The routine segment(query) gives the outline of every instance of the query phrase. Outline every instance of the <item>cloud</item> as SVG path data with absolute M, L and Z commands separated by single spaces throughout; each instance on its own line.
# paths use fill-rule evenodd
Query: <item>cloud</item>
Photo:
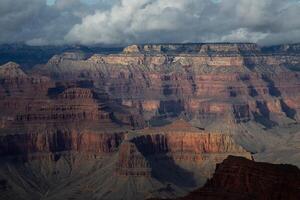
M 224 0 L 220 1 L 198 0 L 122 0 L 110 10 L 98 12 L 92 15 L 86 16 L 81 23 L 75 25 L 65 37 L 66 41 L 86 44 L 101 43 L 138 43 L 161 42 L 217 42 L 221 41 L 240 42 L 258 42 L 262 44 L 269 44 L 287 42 L 300 42 L 299 29 L 300 5 L 298 1 L 266 0 Z
M 53 5 L 49 6 L 45 0 L 0 0 L 0 43 L 14 43 L 23 42 L 34 45 L 55 44 L 59 44 L 64 43 L 64 35 L 68 33 L 69 31 L 76 23 L 80 23 L 82 18 L 94 12 L 86 5 L 81 3 L 79 0 L 57 0 Z
M 25 42 L 32 45 L 77 43 L 84 44 L 112 43 L 123 44 L 133 43 L 184 42 L 256 42 L 266 45 L 271 44 L 300 42 L 300 5 L 299 0 L 185 0 L 87 0 L 57 0 L 51 5 L 47 4 L 45 0 L 0 0 L 0 43 Z

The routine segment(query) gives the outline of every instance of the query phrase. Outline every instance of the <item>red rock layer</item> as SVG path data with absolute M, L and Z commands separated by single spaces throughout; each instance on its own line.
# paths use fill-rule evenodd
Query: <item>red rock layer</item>
M 190 132 L 182 133 L 178 133 L 174 132 L 174 133 L 146 135 L 137 137 L 132 140 L 137 146 L 140 151 L 145 155 L 151 155 L 167 153 L 189 153 L 194 154 L 227 153 L 246 153 L 246 151 L 235 143 L 230 136 L 226 135 L 219 134 L 199 133 L 188 133 Z
M 229 155 L 235 155 L 244 156 L 250 158 L 250 154 L 234 142 L 230 136 L 221 134 L 213 134 L 201 132 L 197 129 L 192 127 L 189 123 L 179 120 L 170 125 L 154 129 L 148 129 L 136 131 L 138 135 L 136 136 L 126 136 L 126 141 L 124 141 L 120 147 L 118 161 L 116 165 L 116 175 L 146 177 L 151 175 L 151 168 L 158 164 L 155 162 L 166 161 L 182 161 L 186 164 L 192 164 L 196 163 L 200 165 L 205 161 L 208 161 L 213 163 L 222 161 Z
M 56 153 L 68 151 L 82 152 L 83 153 L 102 154 L 116 152 L 123 139 L 123 133 L 110 134 L 90 133 L 79 133 L 75 131 L 66 131 L 64 132 L 60 131 L 50 133 L 38 133 L 14 135 L 0 136 L 0 157 L 13 156 L 29 156 L 30 154 L 41 153 Z
M 206 131 L 202 131 L 194 127 L 187 122 L 183 120 L 178 120 L 169 125 L 157 128 L 153 128 L 137 131 L 142 133 L 138 136 L 134 137 L 131 140 L 137 147 L 142 154 L 146 156 L 165 154 L 175 155 L 178 154 L 196 155 L 211 154 L 226 154 L 233 153 L 248 154 L 242 147 L 235 143 L 231 136 L 223 134 L 217 133 L 210 133 Z

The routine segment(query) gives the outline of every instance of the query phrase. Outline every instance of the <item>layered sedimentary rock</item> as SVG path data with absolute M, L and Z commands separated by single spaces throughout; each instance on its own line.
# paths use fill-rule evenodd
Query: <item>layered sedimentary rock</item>
M 60 199 L 83 199 L 144 199 L 162 196 L 167 198 L 181 196 L 205 183 L 206 179 L 211 177 L 216 164 L 223 161 L 229 154 L 251 158 L 250 152 L 260 154 L 276 149 L 281 151 L 280 147 L 290 143 L 297 131 L 300 118 L 300 74 L 296 71 L 300 65 L 300 56 L 297 45 L 289 45 L 285 47 L 262 48 L 254 44 L 228 44 L 177 44 L 133 45 L 125 48 L 122 52 L 108 55 L 100 54 L 91 55 L 69 52 L 54 56 L 47 64 L 37 66 L 30 71 L 24 72 L 18 64 L 10 63 L 0 67 L 0 160 L 0 189 L 5 191 L 3 198 L 21 199 L 11 194 L 24 194 L 24 198 L 32 196 L 36 199 L 46 198 L 53 199 L 56 193 Z M 297 152 L 297 142 L 288 147 Z M 279 154 L 283 159 L 285 154 Z
M 75 131 L 71 132 L 65 131 L 66 132 L 59 131 L 54 133 L 35 133 L 29 134 L 9 135 L 0 137 L 0 157 L 11 156 L 30 156 L 31 154 L 42 153 L 55 153 L 72 151 L 84 153 L 90 153 L 94 154 L 109 153 L 116 152 L 123 139 L 123 133 L 110 134 L 90 133 L 79 133 Z
M 178 120 L 171 124 L 160 128 L 157 128 L 142 130 L 141 135 L 133 138 L 131 140 L 143 154 L 143 155 L 148 156 L 160 154 L 165 154 L 180 160 L 190 159 L 193 160 L 201 159 L 206 160 L 204 155 L 217 154 L 222 154 L 237 153 L 244 154 L 250 156 L 242 147 L 236 144 L 230 136 L 218 133 L 211 133 L 206 131 L 202 131 L 198 129 L 193 127 L 188 123 L 183 120 Z M 189 153 L 191 153 L 191 158 L 189 154 Z
M 193 154 L 208 153 L 206 154 L 215 153 L 245 152 L 243 148 L 235 145 L 231 137 L 227 135 L 204 133 L 189 133 L 191 132 L 181 133 L 172 132 L 165 134 L 157 134 L 141 136 L 133 139 L 133 141 L 138 147 L 146 155 L 153 155 L 161 153 L 187 153 L 192 152 Z
M 208 180 L 204 187 L 193 192 L 187 196 L 179 199 L 193 200 L 196 199 L 213 200 L 230 199 L 249 200 L 247 199 L 267 200 L 275 199 L 282 200 L 296 200 L 300 198 L 300 169 L 291 165 L 271 165 L 273 164 L 255 162 L 244 158 L 230 156 L 220 164 L 218 164 L 216 170 L 212 179 Z
M 82 78 L 88 80 L 93 80 L 95 87 L 126 109 L 133 109 L 142 114 L 145 119 L 152 122 L 161 117 L 175 117 L 184 114 L 190 119 L 194 119 L 198 121 L 199 126 L 204 126 L 209 121 L 219 118 L 226 119 L 235 123 L 254 121 L 268 128 L 284 121 L 288 123 L 299 121 L 299 109 L 297 103 L 292 103 L 297 100 L 300 88 L 299 83 L 299 73 L 290 70 L 290 66 L 297 66 L 300 62 L 297 52 L 290 54 L 285 51 L 274 54 L 253 44 L 189 44 L 184 45 L 133 45 L 124 49 L 123 53 L 108 55 L 94 55 L 86 60 L 64 59 L 54 65 L 50 63 L 35 70 L 37 73 L 47 75 L 58 80 Z
M 136 124 L 143 126 L 143 121 L 140 121 L 138 114 L 131 113 L 126 111 L 118 112 L 118 109 L 114 109 L 108 105 L 109 101 L 105 94 L 100 97 L 95 93 L 93 88 L 86 88 L 93 83 L 86 81 L 58 82 L 56 83 L 47 77 L 36 75 L 34 76 L 25 74 L 17 64 L 10 63 L 0 67 L 1 71 L 0 86 L 1 95 L 0 104 L 1 111 L 0 115 L 2 128 L 13 129 L 17 127 L 30 127 L 34 125 L 41 126 L 46 126 L 50 128 L 59 124 L 72 128 L 80 126 L 82 124 L 89 123 L 88 128 L 114 129 L 120 127 L 120 124 L 124 125 L 133 126 Z M 78 124 L 79 120 L 82 123 Z
M 116 165 L 116 174 L 120 176 L 138 176 L 136 177 L 142 176 L 151 177 L 151 169 L 150 165 L 146 159 L 137 148 L 135 144 L 131 142 L 124 142 L 121 146 L 119 150 L 119 156 L 118 161 Z

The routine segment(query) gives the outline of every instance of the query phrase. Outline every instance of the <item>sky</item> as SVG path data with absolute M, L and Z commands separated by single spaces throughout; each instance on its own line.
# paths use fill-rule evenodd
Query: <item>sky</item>
M 300 43 L 300 0 L 0 0 L 0 44 L 9 43 L 25 43 L 29 45 L 52 45 L 75 44 L 89 45 L 102 44 L 163 43 L 212 42 L 253 42 L 263 45 L 272 45 L 286 43 Z

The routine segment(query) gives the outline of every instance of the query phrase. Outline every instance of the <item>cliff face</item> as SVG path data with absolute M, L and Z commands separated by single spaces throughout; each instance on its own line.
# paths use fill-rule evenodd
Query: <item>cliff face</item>
M 290 200 L 295 200 L 300 198 L 300 192 L 299 188 L 300 184 L 300 171 L 297 167 L 289 165 L 275 165 L 264 163 L 259 163 L 238 157 L 229 156 L 223 163 L 217 165 L 216 170 L 212 179 L 208 180 L 204 187 L 191 193 L 187 196 L 179 199 L 186 199 L 190 200 L 197 199 L 213 199 L 217 200 L 222 199 L 242 199 L 249 200 L 247 199 L 267 200 L 276 199 L 281 200 L 285 199 Z
M 123 139 L 123 133 L 115 134 L 84 133 L 79 133 L 75 131 L 69 132 L 67 131 L 63 132 L 59 131 L 54 133 L 37 133 L 14 135 L 9 135 L 0 137 L 0 157 L 13 156 L 22 156 L 26 158 L 32 154 L 41 153 L 50 153 L 69 152 L 67 151 L 75 152 L 97 154 L 104 154 L 116 152 L 119 146 Z
M 199 130 L 193 127 L 188 123 L 182 120 L 178 120 L 170 125 L 158 128 L 154 128 L 139 130 L 134 134 L 127 134 L 124 141 L 119 150 L 119 155 L 116 173 L 127 177 L 134 176 L 149 176 L 149 173 L 153 175 L 157 172 L 157 166 L 161 163 L 167 163 L 168 167 L 186 165 L 185 168 L 191 166 L 198 166 L 195 168 L 203 168 L 203 164 L 207 162 L 213 166 L 217 163 L 222 161 L 229 155 L 237 155 L 249 158 L 251 157 L 250 153 L 234 142 L 233 138 L 228 135 L 217 133 L 211 133 Z M 205 176 L 209 176 L 212 171 L 208 171 Z
M 189 119 L 195 119 L 200 127 L 215 119 L 225 119 L 233 123 L 242 123 L 253 121 L 267 128 L 273 127 L 284 121 L 288 123 L 299 122 L 299 106 L 297 102 L 300 90 L 299 81 L 300 73 L 290 70 L 290 67 L 300 66 L 299 56 L 296 50 L 292 53 L 283 51 L 272 53 L 253 44 L 203 44 L 177 45 L 135 45 L 125 48 L 123 53 L 108 55 L 94 55 L 87 60 L 63 59 L 54 65 L 51 63 L 36 69 L 36 73 L 46 75 L 58 80 L 72 80 L 80 78 L 93 81 L 98 91 L 104 92 L 110 100 L 115 100 L 119 106 L 141 113 L 146 121 L 153 122 L 158 118 L 178 117 L 185 114 Z
M 148 135 L 137 137 L 132 140 L 137 146 L 144 155 L 167 154 L 182 154 L 187 153 L 197 154 L 224 153 L 246 153 L 246 151 L 239 146 L 237 146 L 229 136 L 225 135 L 205 133 L 192 133 L 188 132 L 184 133 L 178 133 L 174 132 L 172 133 L 168 133 L 164 135 L 156 134 L 152 135 Z

